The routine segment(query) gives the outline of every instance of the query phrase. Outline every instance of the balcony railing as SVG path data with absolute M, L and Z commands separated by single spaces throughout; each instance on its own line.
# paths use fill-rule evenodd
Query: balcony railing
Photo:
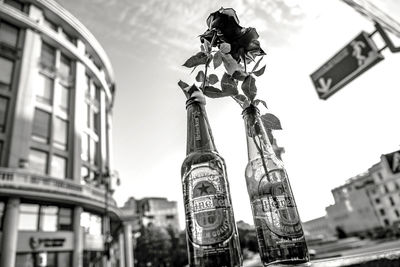
M 23 189 L 61 194 L 77 196 L 100 202 L 104 205 L 105 199 L 105 191 L 106 190 L 86 185 L 82 185 L 71 180 L 64 180 L 46 176 L 34 174 L 27 171 L 17 170 L 4 168 L 0 168 L 0 190 L 3 188 Z M 116 203 L 109 192 L 108 197 L 109 205 L 116 207 Z

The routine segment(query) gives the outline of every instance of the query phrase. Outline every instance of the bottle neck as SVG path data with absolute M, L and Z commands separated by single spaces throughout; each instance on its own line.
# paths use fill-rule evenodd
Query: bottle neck
M 212 151 L 217 152 L 214 142 L 211 130 L 205 108 L 205 104 L 191 98 L 186 101 L 187 117 L 187 155 L 194 152 L 205 151 Z
M 251 105 L 242 111 L 242 113 L 245 124 L 246 137 L 248 152 L 248 157 L 249 161 L 262 157 L 277 158 L 268 137 L 261 119 L 260 114 L 258 108 L 253 105 Z

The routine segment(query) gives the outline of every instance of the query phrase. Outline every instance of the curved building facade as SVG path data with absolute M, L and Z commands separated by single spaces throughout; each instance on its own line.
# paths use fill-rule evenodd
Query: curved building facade
M 102 47 L 89 31 L 75 18 L 57 3 L 51 0 L 0 0 L 0 240 L 0 267 L 49 266 L 59 267 L 104 266 L 131 266 L 131 260 L 124 252 L 124 247 L 131 254 L 130 232 L 121 222 L 121 213 L 112 197 L 114 180 L 111 149 L 111 120 L 115 83 L 111 64 Z

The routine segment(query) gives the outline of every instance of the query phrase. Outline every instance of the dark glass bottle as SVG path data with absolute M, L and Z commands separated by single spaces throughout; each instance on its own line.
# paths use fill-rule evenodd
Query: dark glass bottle
M 285 264 L 292 265 L 298 263 L 309 261 L 309 257 L 306 243 L 301 223 L 286 171 L 282 161 L 277 158 L 264 128 L 258 109 L 255 106 L 251 105 L 243 111 L 243 116 L 245 123 L 249 162 L 245 172 L 247 186 L 250 199 L 254 222 L 257 234 L 260 256 L 265 267 L 271 264 Z
M 204 96 L 189 98 L 186 103 L 187 115 L 187 154 L 181 169 L 185 210 L 189 266 L 194 267 L 227 267 L 242 266 L 242 259 L 236 225 L 233 212 L 224 159 L 217 152 L 206 113 Z

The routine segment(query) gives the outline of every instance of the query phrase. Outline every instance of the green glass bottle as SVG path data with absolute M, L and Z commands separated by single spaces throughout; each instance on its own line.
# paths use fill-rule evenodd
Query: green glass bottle
M 187 240 L 189 263 L 190 267 L 231 267 L 242 266 L 242 259 L 236 225 L 233 212 L 224 159 L 218 153 L 216 149 L 205 109 L 205 97 L 201 95 L 189 98 L 186 103 L 187 115 L 187 154 L 181 169 L 186 222 Z
M 245 173 L 247 187 L 250 199 L 254 222 L 256 230 L 261 260 L 265 266 L 273 264 L 285 264 L 292 265 L 309 261 L 309 257 L 306 243 L 301 223 L 294 198 L 283 162 L 277 158 L 262 123 L 258 109 L 255 106 L 251 105 L 242 112 L 244 118 L 248 151 L 248 157 L 249 161 Z

